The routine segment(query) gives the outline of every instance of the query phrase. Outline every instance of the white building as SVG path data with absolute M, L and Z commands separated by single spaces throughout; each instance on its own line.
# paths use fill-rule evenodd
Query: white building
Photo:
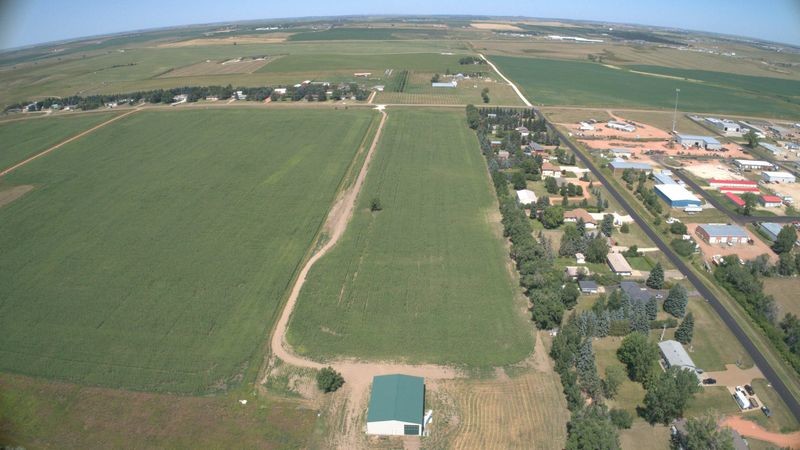
M 619 148 L 613 148 L 608 151 L 612 154 L 613 157 L 618 158 L 629 158 L 633 155 L 633 151 L 629 149 Z
M 762 174 L 762 180 L 768 183 L 796 183 L 796 177 L 790 173 L 783 171 L 774 172 L 772 171 L 763 171 Z
M 533 191 L 526 189 L 516 191 L 517 201 L 518 199 L 519 204 L 524 206 L 526 205 L 530 205 L 534 204 L 537 200 L 536 194 Z
M 774 166 L 771 162 L 756 160 L 749 160 L 737 159 L 733 161 L 735 165 L 742 170 L 769 170 L 774 168 Z
M 723 134 L 727 136 L 741 136 L 743 132 L 741 125 L 736 122 L 726 119 L 720 119 L 712 117 L 705 117 L 705 122 L 717 129 Z
M 367 434 L 374 435 L 412 435 L 419 436 L 423 434 L 424 409 L 424 401 L 425 391 L 423 378 L 409 375 L 394 374 L 390 375 L 374 376 L 367 417 Z
M 432 82 L 431 85 L 434 88 L 456 88 L 458 84 L 456 80 L 451 80 L 453 81 L 445 82 Z
M 607 121 L 606 127 L 612 129 L 620 131 L 629 132 L 636 132 L 636 126 L 623 122 L 617 121 Z
M 595 131 L 595 129 L 594 125 L 591 124 L 586 122 L 580 122 L 579 126 L 579 130 L 582 131 Z
M 704 148 L 708 150 L 718 150 L 722 149 L 722 144 L 715 138 L 711 136 L 703 136 L 683 134 L 678 133 L 676 136 L 677 143 L 687 148 Z
M 696 367 L 693 361 L 682 345 L 678 342 L 674 340 L 666 340 L 658 343 L 659 348 L 664 361 L 667 368 L 672 367 L 677 367 L 682 369 L 689 370 L 696 373 Z

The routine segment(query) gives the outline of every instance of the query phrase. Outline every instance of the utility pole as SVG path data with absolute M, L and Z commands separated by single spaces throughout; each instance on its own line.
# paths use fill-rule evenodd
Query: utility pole
M 676 87 L 676 96 L 674 113 L 673 118 L 672 133 L 675 134 L 676 130 L 677 111 L 678 105 L 678 100 L 680 89 Z

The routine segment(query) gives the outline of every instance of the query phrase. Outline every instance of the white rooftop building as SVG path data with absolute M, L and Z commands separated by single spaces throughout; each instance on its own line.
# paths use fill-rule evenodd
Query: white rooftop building
M 783 171 L 774 172 L 772 171 L 763 171 L 762 174 L 762 180 L 769 183 L 796 183 L 796 177 L 790 173 Z
M 536 194 L 533 191 L 526 189 L 516 191 L 517 201 L 522 205 L 529 205 L 534 204 L 537 200 Z
M 696 367 L 693 361 L 682 345 L 678 342 L 674 340 L 666 340 L 658 343 L 659 348 L 667 368 L 674 367 L 690 370 L 696 373 Z
M 606 127 L 612 129 L 620 131 L 629 132 L 636 132 L 636 126 L 623 122 L 617 121 L 607 121 Z

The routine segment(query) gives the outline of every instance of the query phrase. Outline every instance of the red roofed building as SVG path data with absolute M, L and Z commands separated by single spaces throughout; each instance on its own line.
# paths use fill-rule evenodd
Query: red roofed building
M 760 192 L 758 187 L 754 186 L 728 186 L 726 187 L 720 187 L 718 192 L 724 193 L 728 192 L 743 193 L 747 192 L 756 193 Z
M 780 207 L 783 203 L 781 198 L 773 195 L 764 195 L 760 197 L 760 203 L 765 207 Z
M 732 180 L 714 179 L 709 180 L 709 185 L 714 188 L 727 187 L 748 186 L 752 186 L 754 187 L 758 185 L 755 181 L 747 180 Z
M 542 165 L 542 174 L 541 172 L 542 177 L 548 177 L 560 178 L 561 174 L 560 168 L 555 166 L 548 162 L 544 162 Z
M 745 206 L 745 201 L 739 196 L 735 194 L 729 192 L 725 194 L 728 199 L 729 199 L 739 207 L 741 207 Z

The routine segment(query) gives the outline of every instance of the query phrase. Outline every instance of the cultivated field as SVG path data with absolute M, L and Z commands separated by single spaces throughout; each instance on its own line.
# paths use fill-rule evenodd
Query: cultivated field
M 256 59 L 230 60 L 221 62 L 209 61 L 198 63 L 172 70 L 160 76 L 160 78 L 187 77 L 196 76 L 223 75 L 245 73 L 253 73 L 261 68 L 271 60 L 267 58 L 254 58 Z
M 231 109 L 137 113 L 22 167 L 5 178 L 8 184 L 42 186 L 0 210 L 0 286 L 0 327 L 5 335 L 0 343 L 0 370 L 107 386 L 166 391 L 199 392 L 224 390 L 254 377 L 266 337 L 291 276 L 314 237 L 374 115 L 366 111 L 276 111 Z
M 491 56 L 492 60 L 502 72 L 519 86 L 533 103 L 547 105 L 568 105 L 653 108 L 666 110 L 674 107 L 675 88 L 681 88 L 681 109 L 685 111 L 738 114 L 772 117 L 796 117 L 800 111 L 800 107 L 779 97 L 753 94 L 739 89 L 702 84 L 687 81 L 648 76 L 602 65 L 597 63 L 530 58 L 520 58 L 504 56 Z
M 471 104 L 480 105 L 484 103 L 481 97 L 481 91 L 485 88 L 489 88 L 490 105 L 523 105 L 517 95 L 509 85 L 498 78 L 467 79 L 460 81 L 456 88 L 435 88 L 431 86 L 431 78 L 435 73 L 428 73 L 410 72 L 403 92 L 392 92 L 386 91 L 378 93 L 373 103 L 422 104 L 444 105 L 451 104 Z
M 499 238 L 497 208 L 474 133 L 466 126 L 462 111 L 397 111 L 389 112 L 389 118 L 359 201 L 359 206 L 341 242 L 312 268 L 289 326 L 288 339 L 297 353 L 318 359 L 346 356 L 371 359 L 483 366 L 507 364 L 523 359 L 532 349 L 531 326 L 519 313 L 520 303 L 515 297 L 515 288 L 506 266 L 506 254 Z M 379 197 L 384 210 L 370 213 L 371 199 Z
M 2 145 L 0 149 L 0 170 L 7 168 L 66 139 L 109 119 L 115 115 L 114 113 L 94 113 L 90 114 L 70 115 L 58 117 L 38 117 L 17 121 L 0 122 L 0 141 Z

